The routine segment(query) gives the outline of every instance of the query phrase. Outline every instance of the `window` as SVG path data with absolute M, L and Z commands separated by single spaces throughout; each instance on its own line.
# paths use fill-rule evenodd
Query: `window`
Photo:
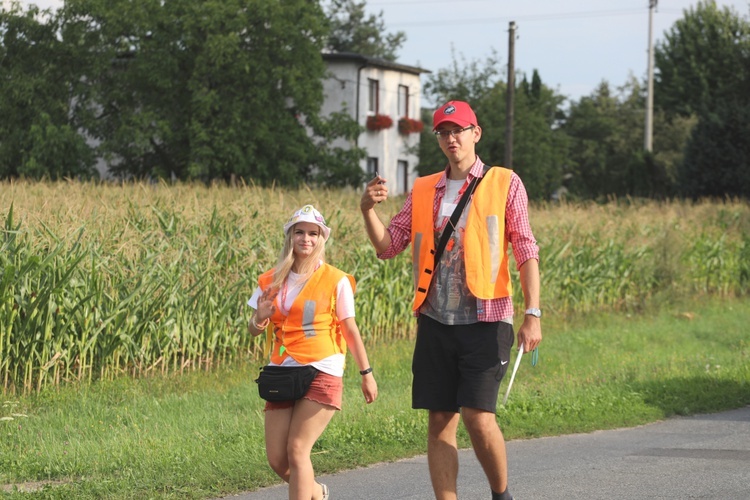
M 379 81 L 372 79 L 368 79 L 369 90 L 368 91 L 368 110 L 370 114 L 379 114 Z
M 409 90 L 408 86 L 402 85 L 398 85 L 398 117 L 409 117 Z
M 367 167 L 368 181 L 374 177 L 379 174 L 378 162 L 378 158 L 374 157 L 367 157 Z
M 403 194 L 408 193 L 409 189 L 408 182 L 408 162 L 400 159 L 397 163 L 397 186 L 398 192 Z

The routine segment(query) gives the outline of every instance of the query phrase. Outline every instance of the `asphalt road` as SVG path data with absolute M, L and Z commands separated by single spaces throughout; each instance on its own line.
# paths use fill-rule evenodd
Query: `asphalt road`
M 508 442 L 510 488 L 516 500 L 573 499 L 701 499 L 750 500 L 750 406 L 740 409 L 714 414 L 677 418 L 633 428 Z M 329 485 L 332 500 L 406 499 L 411 500 L 428 500 L 433 498 L 425 455 L 409 459 L 320 477 L 320 481 Z M 460 450 L 459 499 L 490 499 L 489 488 L 472 450 Z M 224 498 L 244 500 L 286 500 L 288 492 L 285 484 Z

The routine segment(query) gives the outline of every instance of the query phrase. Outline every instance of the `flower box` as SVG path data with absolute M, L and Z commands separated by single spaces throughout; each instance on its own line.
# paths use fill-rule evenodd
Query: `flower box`
M 401 117 L 398 122 L 398 127 L 399 133 L 403 135 L 407 135 L 411 133 L 421 133 L 424 127 L 423 123 L 419 120 L 412 119 L 407 117 Z
M 373 131 L 377 131 L 387 129 L 393 126 L 393 122 L 392 118 L 387 115 L 375 114 L 377 115 L 371 115 L 367 117 L 366 125 L 367 129 Z

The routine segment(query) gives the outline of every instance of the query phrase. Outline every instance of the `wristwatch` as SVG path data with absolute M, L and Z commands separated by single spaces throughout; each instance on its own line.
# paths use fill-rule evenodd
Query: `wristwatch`
M 541 309 L 537 308 L 528 308 L 530 309 L 526 309 L 525 314 L 534 316 L 541 319 L 542 313 Z

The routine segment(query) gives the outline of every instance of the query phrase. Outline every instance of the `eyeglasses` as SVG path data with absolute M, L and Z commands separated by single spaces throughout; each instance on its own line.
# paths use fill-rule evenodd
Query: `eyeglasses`
M 446 140 L 450 137 L 456 137 L 460 135 L 466 131 L 474 128 L 474 125 L 463 128 L 458 128 L 447 130 L 438 130 L 434 132 L 438 139 Z

